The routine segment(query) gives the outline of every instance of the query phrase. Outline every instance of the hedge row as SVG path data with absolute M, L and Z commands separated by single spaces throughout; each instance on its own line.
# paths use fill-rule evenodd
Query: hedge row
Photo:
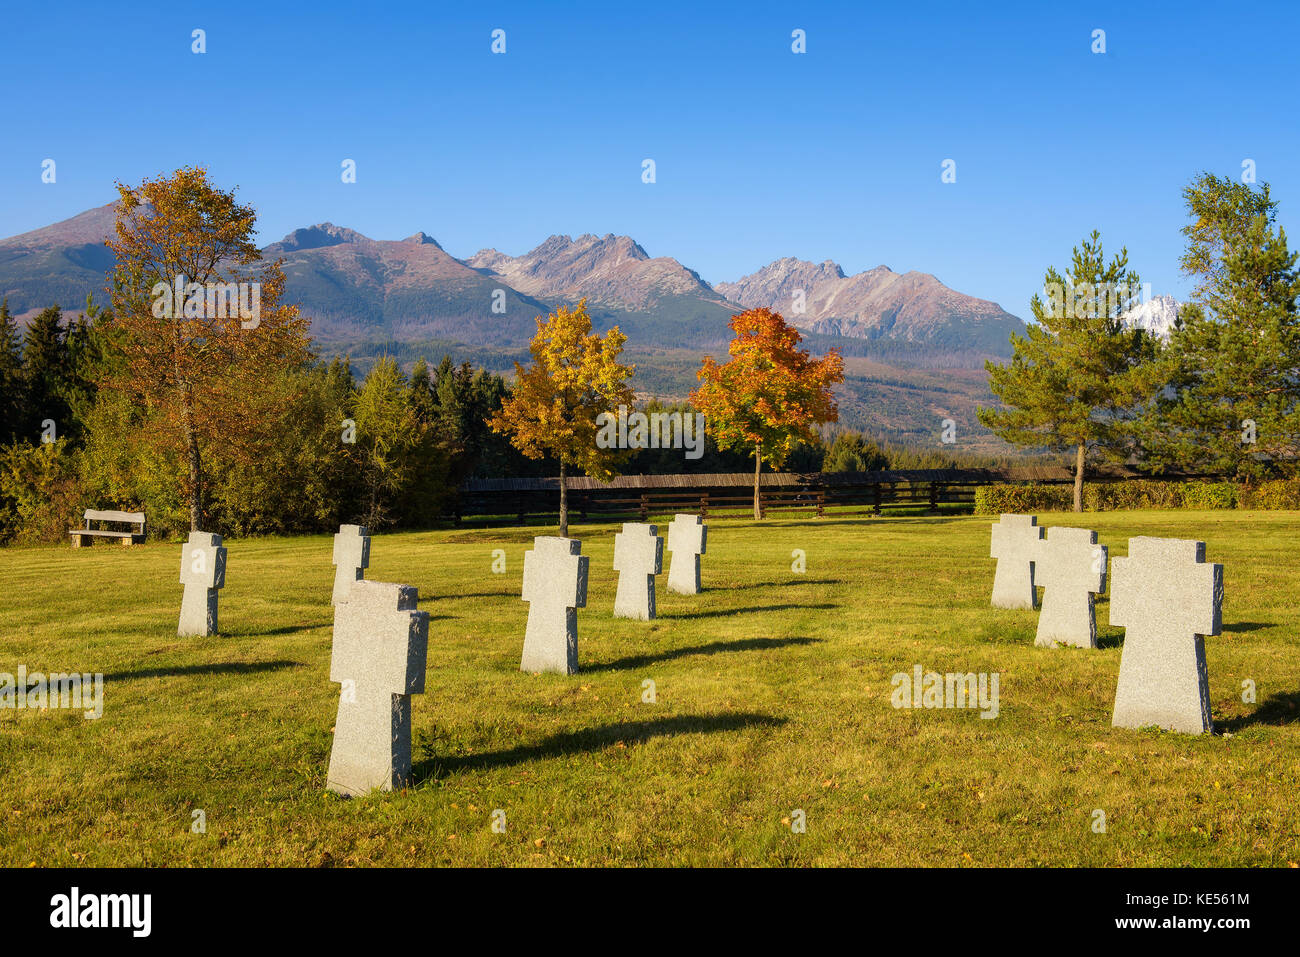
M 1084 489 L 1084 508 L 1088 511 L 1147 509 L 1194 509 L 1300 510 L 1300 479 L 1267 481 L 1252 487 L 1229 482 L 1130 480 L 1106 483 L 1088 483 Z M 975 514 L 1023 513 L 1038 511 L 1070 511 L 1073 506 L 1073 487 L 1068 485 L 1002 484 L 977 488 L 975 495 Z

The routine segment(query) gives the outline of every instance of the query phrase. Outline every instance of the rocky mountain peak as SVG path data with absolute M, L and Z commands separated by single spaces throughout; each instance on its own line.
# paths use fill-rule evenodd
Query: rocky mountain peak
M 443 248 L 437 241 L 422 231 L 418 231 L 411 236 L 406 238 L 401 242 L 417 245 L 429 245 L 439 249 Z
M 295 251 L 321 248 L 355 242 L 369 242 L 368 237 L 353 230 L 326 222 L 298 229 L 290 233 L 278 244 L 281 249 L 287 251 Z

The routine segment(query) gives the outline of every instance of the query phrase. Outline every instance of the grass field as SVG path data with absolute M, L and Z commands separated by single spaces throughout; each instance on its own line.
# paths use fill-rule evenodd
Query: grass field
M 1197 737 L 1110 728 L 1122 637 L 1098 601 L 1099 650 L 1034 648 L 1035 613 L 991 609 L 988 517 L 712 520 L 701 596 L 683 597 L 659 588 L 656 622 L 614 620 L 613 526 L 577 526 L 592 567 L 588 607 L 579 612 L 579 676 L 529 675 L 518 670 L 527 607 L 520 599 L 523 554 L 534 528 L 376 535 L 368 578 L 415 584 L 431 617 L 426 694 L 413 697 L 415 779 L 408 791 L 345 801 L 323 790 L 339 686 L 329 681 L 331 538 L 231 540 L 219 638 L 176 639 L 178 545 L 0 550 L 0 670 L 104 672 L 104 715 L 96 721 L 65 711 L 0 710 L 0 864 L 83 865 L 1254 865 L 1295 866 L 1300 860 L 1300 513 L 1152 512 L 1040 516 L 1040 524 L 1089 525 L 1118 557 L 1133 534 L 1204 538 L 1208 560 L 1225 564 L 1224 634 L 1206 640 L 1216 734 Z M 895 710 L 890 676 L 919 664 L 927 671 L 1000 673 L 999 717 L 988 721 L 972 710 Z M 792 549 L 806 551 L 806 574 L 792 572 Z M 490 571 L 495 548 L 507 553 L 505 574 Z M 191 833 L 193 811 L 205 812 L 206 834 Z M 1245 680 L 1256 682 L 1258 702 L 1242 702 Z M 644 680 L 654 680 L 657 702 L 642 703 Z M 505 834 L 491 830 L 494 809 L 505 811 Z M 796 809 L 806 814 L 806 833 L 792 831 Z M 1094 833 L 1095 810 L 1105 811 L 1106 833 Z

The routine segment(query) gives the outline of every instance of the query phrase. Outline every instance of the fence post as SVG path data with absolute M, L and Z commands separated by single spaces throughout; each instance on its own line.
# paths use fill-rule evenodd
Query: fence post
M 871 515 L 879 517 L 882 513 L 882 502 L 883 496 L 881 484 L 876 484 L 873 488 L 873 505 Z
M 702 520 L 707 521 L 708 513 L 708 492 L 701 494 L 700 501 L 700 513 Z
M 648 493 L 643 492 L 640 496 L 639 516 L 642 523 L 646 522 L 648 518 L 649 504 L 649 498 Z
M 817 502 L 816 514 L 818 518 L 822 518 L 824 514 L 825 494 L 824 489 L 818 489 L 816 498 Z

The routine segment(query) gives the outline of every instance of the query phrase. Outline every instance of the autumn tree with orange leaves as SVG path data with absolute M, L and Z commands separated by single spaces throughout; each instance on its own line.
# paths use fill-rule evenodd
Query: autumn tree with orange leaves
M 752 309 L 733 316 L 730 326 L 735 334 L 729 346 L 730 361 L 720 365 L 707 355 L 697 375 L 703 384 L 691 395 L 691 401 L 703 415 L 720 449 L 754 450 L 754 517 L 761 520 L 760 475 L 764 459 L 777 469 L 800 440 L 812 440 L 817 425 L 838 420 L 838 412 L 831 386 L 843 381 L 843 360 L 836 349 L 817 360 L 800 348 L 801 336 L 782 316 L 767 309 Z
M 538 330 L 529 346 L 534 363 L 527 369 L 515 362 L 516 380 L 501 409 L 487 421 L 493 431 L 508 435 L 513 445 L 528 458 L 538 459 L 549 453 L 560 461 L 560 537 L 568 537 L 567 468 L 576 466 L 598 480 L 609 481 L 624 453 L 616 449 L 601 448 L 597 441 L 601 413 L 615 414 L 620 406 L 631 406 L 634 395 L 626 381 L 635 370 L 618 362 L 626 336 L 615 326 L 602 337 L 593 333 L 584 298 L 574 309 L 561 307 L 537 323 Z
M 185 456 L 184 499 L 188 499 L 191 530 L 199 530 L 203 524 L 204 455 L 219 444 L 237 460 L 253 458 L 260 433 L 277 414 L 271 406 L 286 399 L 282 391 L 266 387 L 279 373 L 301 366 L 309 356 L 306 320 L 295 307 L 280 304 L 285 282 L 280 261 L 264 262 L 253 240 L 256 210 L 236 202 L 233 191 L 224 191 L 211 184 L 204 167 L 184 168 L 132 188 L 120 183 L 115 236 L 105 241 L 118 260 L 110 278 L 113 347 L 118 353 L 106 372 L 107 386 L 124 390 L 153 415 L 158 438 Z

